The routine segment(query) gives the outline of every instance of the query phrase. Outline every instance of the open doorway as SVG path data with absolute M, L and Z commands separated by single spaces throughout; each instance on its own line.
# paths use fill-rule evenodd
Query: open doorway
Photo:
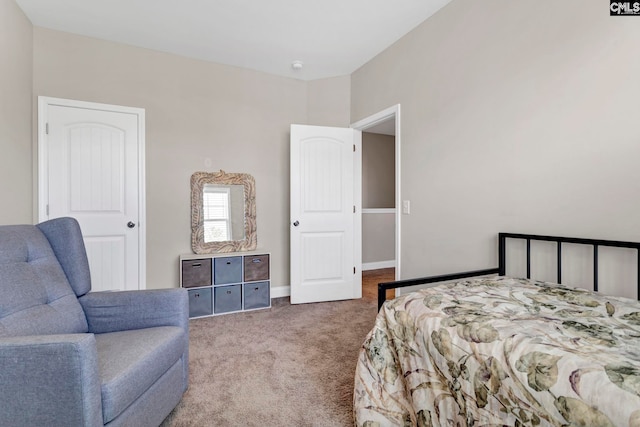
M 367 270 L 362 270 L 362 298 L 368 301 L 377 302 L 378 298 L 377 294 L 378 290 L 378 284 L 381 283 L 393 281 L 395 278 L 395 268 L 391 267 L 392 268 L 386 268 Z M 395 290 L 389 288 L 386 295 L 387 299 L 395 297 Z
M 355 123 L 351 127 L 362 131 L 362 280 L 363 286 L 362 293 L 364 298 L 377 298 L 377 283 L 395 280 L 400 278 L 400 174 L 400 105 L 396 105 Z

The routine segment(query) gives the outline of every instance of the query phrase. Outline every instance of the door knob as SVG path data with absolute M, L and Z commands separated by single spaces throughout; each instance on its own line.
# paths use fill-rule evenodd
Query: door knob
M 136 224 L 134 222 L 130 221 L 127 223 L 127 227 L 130 228 L 134 228 Z
M 293 225 L 297 227 L 299 225 L 299 221 L 295 220 L 297 221 L 293 222 Z

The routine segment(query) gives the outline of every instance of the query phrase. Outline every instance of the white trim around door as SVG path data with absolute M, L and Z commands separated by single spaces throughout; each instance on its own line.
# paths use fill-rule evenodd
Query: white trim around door
M 400 115 L 401 111 L 400 104 L 396 104 L 379 112 L 353 123 L 350 127 L 359 130 L 364 131 L 383 122 L 394 119 L 395 121 L 395 203 L 396 207 L 395 212 L 395 277 L 398 281 L 401 277 L 401 213 L 399 207 L 402 206 L 401 197 L 401 119 Z

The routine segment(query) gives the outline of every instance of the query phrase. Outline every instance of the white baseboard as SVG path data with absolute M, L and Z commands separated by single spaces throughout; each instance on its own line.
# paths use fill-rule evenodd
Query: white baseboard
M 377 269 L 390 268 L 394 268 L 396 263 L 395 264 L 395 260 L 390 260 L 388 261 L 384 261 L 365 263 L 362 264 L 362 271 L 373 270 Z
M 271 295 L 270 295 L 272 299 L 274 298 L 289 297 L 291 293 L 291 289 L 290 286 L 277 286 L 279 287 L 274 287 L 270 289 Z

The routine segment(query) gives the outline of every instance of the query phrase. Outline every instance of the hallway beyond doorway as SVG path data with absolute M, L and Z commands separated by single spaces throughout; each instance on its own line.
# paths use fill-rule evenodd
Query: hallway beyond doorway
M 362 295 L 363 299 L 374 301 L 377 301 L 377 293 L 378 283 L 389 282 L 395 280 L 395 268 L 383 268 L 385 269 L 368 270 L 362 272 Z M 387 291 L 387 299 L 394 298 L 395 293 L 393 289 Z

